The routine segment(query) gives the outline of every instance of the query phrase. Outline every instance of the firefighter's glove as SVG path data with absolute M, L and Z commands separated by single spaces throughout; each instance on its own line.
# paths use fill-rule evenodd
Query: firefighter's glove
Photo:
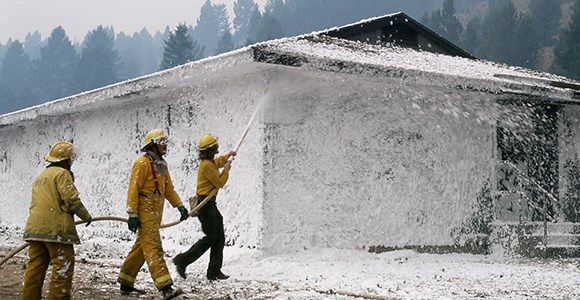
M 86 226 L 89 226 L 92 222 L 92 217 L 89 217 L 88 221 L 87 219 L 86 222 Z
M 180 221 L 185 221 L 189 217 L 187 208 L 185 206 L 181 205 L 177 207 L 179 211 L 181 214 Z
M 136 233 L 137 230 L 140 225 L 140 222 L 138 217 L 131 216 L 133 217 L 129 217 L 128 222 L 128 227 L 131 232 Z

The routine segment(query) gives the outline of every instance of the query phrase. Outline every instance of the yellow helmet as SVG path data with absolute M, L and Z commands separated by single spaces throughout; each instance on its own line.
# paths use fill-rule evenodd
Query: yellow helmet
M 74 158 L 76 155 L 74 151 L 73 146 L 70 142 L 61 141 L 52 145 L 48 153 L 44 157 L 45 160 L 49 162 L 58 162 L 63 161 L 70 158 Z
M 142 150 L 146 147 L 151 143 L 159 143 L 159 142 L 167 139 L 165 134 L 163 130 L 161 129 L 154 129 L 150 131 L 149 131 L 146 136 L 144 140 L 144 145 L 143 143 Z
M 198 145 L 199 150 L 206 150 L 218 144 L 218 139 L 210 134 L 204 134 L 200 139 Z

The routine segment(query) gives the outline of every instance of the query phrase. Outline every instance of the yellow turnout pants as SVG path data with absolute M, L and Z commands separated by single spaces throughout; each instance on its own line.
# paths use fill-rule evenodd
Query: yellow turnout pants
M 23 286 L 22 299 L 31 300 L 41 299 L 43 285 L 46 272 L 50 263 L 53 264 L 48 295 L 48 299 L 70 299 L 74 269 L 74 248 L 72 244 L 53 243 L 49 242 L 29 241 L 29 262 L 25 273 Z
M 140 228 L 138 229 L 136 239 L 121 268 L 118 278 L 119 283 L 133 286 L 137 275 L 144 262 L 147 262 L 148 268 L 156 288 L 160 290 L 164 287 L 173 283 L 166 264 L 159 230 L 160 230 L 158 221 L 141 220 Z

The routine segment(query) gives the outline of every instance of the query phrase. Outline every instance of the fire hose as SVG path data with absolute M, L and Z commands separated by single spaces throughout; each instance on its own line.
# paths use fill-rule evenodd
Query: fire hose
M 189 216 L 196 216 L 198 211 L 210 201 L 218 192 L 218 188 L 214 188 L 202 201 L 189 211 Z M 235 152 L 237 152 L 248 132 L 252 123 L 258 112 L 260 107 L 258 107 L 254 112 L 243 133 L 237 144 L 234 149 Z M 30 245 L 26 242 L 9 253 L 0 261 L 0 267 L 11 258 L 15 255 Z M 98 217 L 92 218 L 91 222 L 96 221 L 115 221 L 127 223 L 127 218 L 118 217 L 114 216 L 100 216 Z M 181 223 L 181 219 L 170 223 L 160 225 L 160 229 L 171 227 Z M 86 223 L 86 221 L 76 221 L 74 225 L 78 225 Z M 233 158 L 231 155 L 228 160 L 233 162 Z
M 6 255 L 0 262 L 0 267 L 11 258 L 15 255 L 29 246 L 29 242 L 25 242 L 25 243 L 16 248 Z M 217 189 L 213 189 L 207 197 L 188 213 L 191 217 L 194 215 L 217 193 Z M 127 223 L 127 218 L 118 217 L 114 216 L 100 216 L 92 218 L 91 222 L 98 221 L 116 221 L 120 222 Z M 181 219 L 173 222 L 165 224 L 160 225 L 160 229 L 171 227 L 176 225 L 182 222 Z M 74 225 L 80 225 L 86 223 L 86 221 L 76 221 Z

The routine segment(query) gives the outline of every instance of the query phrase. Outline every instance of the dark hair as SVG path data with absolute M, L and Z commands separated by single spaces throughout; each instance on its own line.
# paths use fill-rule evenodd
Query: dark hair
M 216 152 L 217 152 L 218 145 L 217 144 L 209 148 L 204 150 L 200 150 L 199 153 L 199 159 L 202 160 L 213 160 Z
M 63 168 L 67 170 L 72 174 L 71 169 L 72 162 L 70 158 L 57 162 L 52 162 L 46 167 L 59 167 Z
M 152 141 L 152 142 L 149 143 L 143 147 L 142 148 L 141 150 L 144 152 L 145 152 L 149 150 L 153 150 L 156 144 L 156 143 Z

